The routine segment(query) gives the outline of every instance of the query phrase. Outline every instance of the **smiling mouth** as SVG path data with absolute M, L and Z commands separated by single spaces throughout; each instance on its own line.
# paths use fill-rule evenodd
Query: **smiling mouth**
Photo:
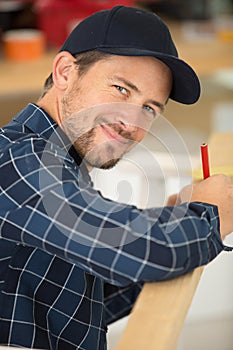
M 130 139 L 120 135 L 119 132 L 105 124 L 102 124 L 100 125 L 103 132 L 109 139 L 113 140 L 125 145 L 129 143 L 130 141 L 132 142 L 133 140 L 130 140 Z

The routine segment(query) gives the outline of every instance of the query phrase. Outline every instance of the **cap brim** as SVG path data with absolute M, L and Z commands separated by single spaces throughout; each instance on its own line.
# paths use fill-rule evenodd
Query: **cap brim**
M 112 54 L 120 55 L 125 56 L 151 56 L 156 58 L 160 60 L 166 64 L 170 69 L 172 73 L 173 77 L 173 86 L 171 91 L 170 98 L 178 102 L 185 104 L 193 104 L 199 99 L 200 95 L 200 83 L 198 78 L 196 74 L 192 68 L 184 61 L 174 56 L 169 55 L 158 52 L 152 52 L 154 51 L 135 49 L 135 48 L 97 47 L 96 50 Z

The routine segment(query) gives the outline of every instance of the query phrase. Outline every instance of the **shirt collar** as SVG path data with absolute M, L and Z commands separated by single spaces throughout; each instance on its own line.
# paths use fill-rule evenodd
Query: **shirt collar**
M 57 145 L 62 149 L 66 150 L 79 167 L 82 163 L 82 169 L 88 176 L 88 172 L 81 159 L 75 150 L 70 140 L 54 120 L 50 116 L 48 113 L 37 105 L 32 103 L 29 103 L 14 119 L 15 122 L 22 124 L 35 134 L 39 135 L 44 138 Z
M 23 109 L 13 120 L 17 122 L 26 126 L 29 130 L 38 135 L 56 144 L 63 149 L 69 149 L 71 146 L 71 142 L 65 134 L 59 127 L 57 123 L 52 119 L 48 113 L 41 108 L 35 104 L 29 103 L 26 108 Z

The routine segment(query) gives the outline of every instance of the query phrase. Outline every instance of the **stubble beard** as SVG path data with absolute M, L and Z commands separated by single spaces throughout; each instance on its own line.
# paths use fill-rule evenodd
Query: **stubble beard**
M 92 129 L 87 132 L 79 137 L 73 144 L 76 151 L 82 160 L 90 166 L 101 169 L 110 169 L 114 167 L 119 161 L 122 158 L 123 154 L 118 157 L 114 157 L 115 150 L 113 145 L 107 142 L 103 145 L 93 146 L 95 137 L 95 129 Z
M 100 115 L 96 119 L 94 127 L 88 130 L 83 128 L 88 117 L 86 116 L 80 120 L 76 120 L 75 127 L 78 122 L 78 132 L 75 130 L 72 118 L 69 117 L 73 115 L 72 114 L 71 106 L 74 98 L 77 98 L 78 90 L 76 90 L 76 94 L 72 97 L 72 93 L 64 98 L 62 102 L 62 112 L 64 117 L 64 121 L 63 129 L 67 135 L 70 139 L 76 151 L 79 156 L 87 165 L 101 169 L 110 169 L 114 167 L 128 150 L 132 148 L 131 145 L 134 143 L 132 139 L 130 139 L 130 134 L 122 131 L 112 124 L 112 128 L 119 133 L 128 140 L 128 145 L 122 146 L 116 142 L 106 141 L 95 146 L 96 131 L 98 128 L 98 120 L 102 119 Z M 107 121 L 104 122 L 109 125 Z

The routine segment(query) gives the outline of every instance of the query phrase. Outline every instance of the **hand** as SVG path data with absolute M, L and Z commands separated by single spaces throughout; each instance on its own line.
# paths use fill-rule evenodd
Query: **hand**
M 186 202 L 191 202 L 196 201 L 208 203 L 213 204 L 218 206 L 219 215 L 220 221 L 220 231 L 222 239 L 224 239 L 226 235 L 233 231 L 233 186 L 231 182 L 230 178 L 224 175 L 214 175 L 198 183 L 193 184 L 185 187 L 180 191 L 179 195 L 179 199 L 181 203 Z

